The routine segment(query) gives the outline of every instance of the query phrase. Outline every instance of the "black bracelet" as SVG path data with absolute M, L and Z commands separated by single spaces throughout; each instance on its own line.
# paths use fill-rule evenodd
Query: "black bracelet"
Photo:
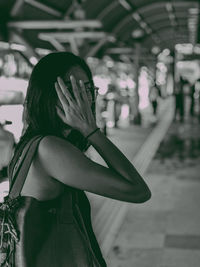
M 92 135 L 99 130 L 101 129 L 99 128 L 97 128 L 85 137 L 87 139 Z

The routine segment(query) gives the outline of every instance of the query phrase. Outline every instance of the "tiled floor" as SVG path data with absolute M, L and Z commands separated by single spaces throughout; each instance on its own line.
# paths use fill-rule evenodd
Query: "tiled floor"
M 200 200 L 200 143 L 199 141 L 200 125 L 193 121 L 193 124 L 186 122 L 185 126 L 178 123 L 173 123 L 166 138 L 158 151 L 157 156 L 152 162 L 145 176 L 146 179 L 152 191 L 152 196 L 151 200 L 143 204 L 130 204 L 126 217 L 107 258 L 108 267 L 200 267 L 200 210 L 199 206 Z
M 143 174 L 151 161 L 172 120 L 172 113 L 166 113 L 170 108 L 172 103 L 171 99 L 167 99 L 163 104 L 162 109 L 159 114 L 159 123 L 152 125 L 150 121 L 151 120 L 150 111 L 146 110 L 147 113 L 145 115 L 147 120 L 147 114 L 149 117 L 149 126 L 145 125 L 139 126 L 130 124 L 128 128 L 109 129 L 108 135 L 112 142 L 116 144 L 119 149 L 132 161 L 140 173 Z M 88 195 L 92 208 L 92 219 L 93 227 L 102 251 L 106 256 L 113 242 L 113 238 L 118 231 L 124 216 L 128 204 L 126 203 L 104 198 L 88 193 Z M 103 162 L 98 154 L 94 150 L 90 150 L 92 159 L 102 164 Z M 138 237 L 138 241 L 142 239 Z

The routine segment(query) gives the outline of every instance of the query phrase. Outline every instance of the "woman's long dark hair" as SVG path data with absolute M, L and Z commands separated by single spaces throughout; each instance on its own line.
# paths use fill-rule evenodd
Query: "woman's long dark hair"
M 41 136 L 52 135 L 63 138 L 63 130 L 72 128 L 63 122 L 57 114 L 56 105 L 58 101 L 58 97 L 55 88 L 55 83 L 58 76 L 63 77 L 72 66 L 80 66 L 86 73 L 93 86 L 92 74 L 88 66 L 84 60 L 70 52 L 54 52 L 43 57 L 35 66 L 31 74 L 27 91 L 25 106 L 26 111 L 25 114 L 25 118 L 27 127 L 16 147 L 13 159 L 10 164 L 12 166 L 15 162 L 15 160 L 23 149 L 27 142 L 33 137 L 37 135 L 43 135 Z M 85 151 L 88 147 L 88 143 L 80 132 L 73 129 L 66 139 L 76 146 L 82 151 Z M 92 110 L 95 114 L 95 103 L 92 103 Z M 91 92 L 94 99 L 94 91 Z

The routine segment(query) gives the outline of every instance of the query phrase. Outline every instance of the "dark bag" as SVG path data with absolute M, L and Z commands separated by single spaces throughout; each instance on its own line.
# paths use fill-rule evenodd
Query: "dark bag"
M 15 177 L 13 180 L 12 186 L 10 187 L 10 191 L 8 195 L 4 199 L 3 203 L 0 203 L 0 266 L 14 266 L 14 254 L 16 247 L 16 245 L 19 241 L 19 231 L 17 227 L 16 218 L 16 212 L 19 207 L 21 203 L 21 198 L 20 193 L 24 183 L 33 157 L 37 146 L 41 138 L 37 136 L 31 140 L 26 146 L 22 154 L 18 160 L 18 164 L 15 165 L 15 168 L 12 173 Z M 23 168 L 22 167 L 19 173 L 19 163 L 21 166 L 25 159 L 26 157 L 26 163 Z M 34 143 L 35 139 L 38 141 Z M 32 143 L 35 145 L 31 147 Z M 18 177 L 19 175 L 19 179 L 15 179 Z M 31 148 L 29 152 L 30 146 Z
M 9 194 L 4 200 L 0 207 L 0 261 L 0 266 L 17 267 L 95 267 L 106 266 L 104 259 L 103 259 L 97 244 L 97 249 L 99 257 L 98 260 L 91 245 L 90 239 L 81 214 L 77 200 L 77 195 L 80 194 L 82 200 L 89 204 L 88 200 L 83 191 L 78 190 L 68 187 L 64 194 L 53 200 L 45 201 L 39 201 L 31 197 L 20 196 L 21 190 L 23 186 L 36 149 L 42 137 L 38 136 L 30 141 L 26 146 L 12 174 L 12 182 Z M 91 229 L 89 231 L 95 239 Z

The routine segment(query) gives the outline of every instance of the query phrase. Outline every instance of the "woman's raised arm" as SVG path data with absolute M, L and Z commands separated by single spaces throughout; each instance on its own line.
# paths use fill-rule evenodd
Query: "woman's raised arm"
M 48 136 L 44 138 L 39 146 L 39 157 L 43 167 L 47 174 L 65 184 L 73 187 L 91 192 L 107 197 L 129 202 L 134 202 L 138 203 L 147 201 L 151 196 L 150 190 L 136 169 L 117 147 L 103 134 L 98 130 L 88 138 L 93 146 L 106 162 L 108 166 L 108 168 L 94 162 L 88 158 L 79 150 L 66 140 L 53 136 Z M 79 87 L 73 76 L 70 76 L 71 82 L 75 99 L 70 94 L 62 79 L 58 78 L 58 81 L 55 86 L 62 108 L 58 108 L 58 114 L 65 123 L 78 130 L 86 137 L 97 128 L 95 119 L 91 109 L 91 104 L 88 100 L 84 84 L 80 81 Z
M 38 156 L 42 167 L 47 174 L 52 177 L 69 186 L 79 189 L 87 191 L 107 197 L 128 202 L 141 203 L 147 201 L 151 196 L 150 190 L 142 178 L 138 173 L 134 167 L 123 154 L 119 151 L 117 147 L 113 144 L 99 131 L 90 137 L 90 140 L 92 144 L 107 163 L 109 167 L 105 167 L 89 159 L 78 149 L 66 140 L 53 136 L 47 136 L 42 139 L 38 151 Z

